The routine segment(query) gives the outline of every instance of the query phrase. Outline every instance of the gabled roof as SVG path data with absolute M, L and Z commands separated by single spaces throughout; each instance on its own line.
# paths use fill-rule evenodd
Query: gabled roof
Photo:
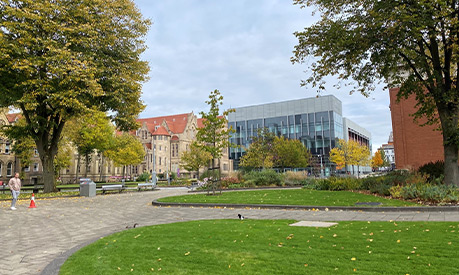
M 157 128 L 155 132 L 152 133 L 152 135 L 157 136 L 170 136 L 169 132 L 162 126 L 161 126 Z
M 172 141 L 176 141 L 180 139 L 179 138 L 177 135 L 173 135 L 171 139 Z
M 151 143 L 145 143 L 144 146 L 145 144 L 146 148 L 151 149 L 152 148 Z
M 182 114 L 167 116 L 155 117 L 149 118 L 137 119 L 137 121 L 141 123 L 145 122 L 147 125 L 148 130 L 153 134 L 155 131 L 156 126 L 161 125 L 164 121 L 167 125 L 167 126 L 172 133 L 177 134 L 183 133 L 185 129 L 188 122 L 188 116 L 192 113 L 184 113 L 186 114 Z
M 10 114 L 6 114 L 6 116 L 10 124 L 11 123 L 16 122 L 20 117 L 21 119 L 21 114 L 19 113 L 14 113 Z

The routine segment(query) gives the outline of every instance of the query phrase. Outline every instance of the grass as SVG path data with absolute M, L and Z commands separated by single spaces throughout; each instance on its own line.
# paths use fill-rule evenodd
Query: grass
M 459 274 L 459 223 L 444 222 L 342 222 L 330 228 L 291 227 L 287 225 L 295 221 L 287 220 L 205 220 L 137 228 L 114 234 L 103 238 L 77 252 L 68 259 L 61 268 L 60 274 L 149 274 L 159 272 L 167 274 L 348 274 Z
M 300 205 L 323 206 L 353 206 L 359 202 L 380 202 L 384 206 L 420 206 L 414 203 L 400 200 L 385 198 L 346 191 L 324 191 L 304 189 L 289 189 L 287 190 L 262 190 L 250 191 L 228 192 L 224 192 L 220 195 L 197 194 L 171 197 L 162 198 L 157 201 L 164 202 L 197 203 L 221 203 L 244 204 L 262 204 L 285 205 Z

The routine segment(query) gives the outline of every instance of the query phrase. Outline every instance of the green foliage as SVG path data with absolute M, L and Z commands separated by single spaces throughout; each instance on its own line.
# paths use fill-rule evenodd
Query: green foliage
M 195 142 L 192 142 L 189 148 L 190 148 L 189 151 L 182 152 L 180 165 L 185 169 L 188 171 L 197 171 L 199 174 L 199 169 L 208 165 L 210 160 L 212 159 L 212 155 L 208 152 L 206 151 Z
M 283 184 L 283 175 L 278 173 L 276 173 L 276 171 L 269 169 L 263 169 L 265 170 L 257 171 L 252 171 L 244 175 L 244 179 L 247 185 L 252 186 L 282 186 Z
M 275 136 L 273 132 L 269 132 L 267 128 L 258 128 L 256 136 L 251 137 L 251 142 L 249 147 L 244 154 L 240 160 L 240 166 L 246 168 L 250 170 L 254 168 L 272 168 L 274 163 L 273 164 L 274 152 L 274 142 Z
M 112 119 L 120 129 L 127 130 L 136 127 L 136 118 L 144 107 L 140 99 L 142 82 L 146 80 L 149 64 L 139 59 L 146 48 L 144 41 L 150 22 L 144 19 L 132 1 L 119 0 L 103 1 L 99 0 L 91 1 L 76 0 L 68 1 L 1 0 L 0 35 L 0 107 L 12 107 L 20 110 L 26 122 L 26 126 L 14 125 L 23 136 L 33 138 L 42 162 L 45 191 L 50 193 L 54 188 L 54 169 L 53 162 L 58 150 L 58 143 L 66 123 L 74 117 L 93 109 L 110 113 Z
M 320 90 L 326 90 L 325 78 L 330 75 L 336 75 L 340 79 L 346 81 L 352 79 L 354 87 L 350 92 L 358 91 L 365 96 L 369 96 L 379 83 L 384 81 L 388 87 L 400 87 L 398 98 L 407 98 L 413 94 L 417 101 L 416 111 L 413 115 L 415 119 L 426 118 L 428 124 L 435 125 L 441 129 L 444 137 L 445 165 L 445 183 L 459 186 L 458 148 L 459 144 L 459 95 L 457 87 L 458 79 L 457 67 L 459 40 L 459 21 L 457 17 L 458 3 L 454 1 L 435 0 L 429 1 L 329 0 L 295 0 L 295 4 L 313 6 L 320 12 L 321 20 L 294 34 L 298 39 L 298 44 L 295 48 L 292 63 L 303 63 L 313 60 L 307 67 L 310 77 L 301 84 L 305 85 L 310 84 Z M 348 93 L 350 85 L 342 85 Z
M 151 175 L 147 172 L 145 172 L 143 173 L 137 177 L 137 182 L 144 182 L 149 180 Z
M 221 172 L 216 169 L 215 170 L 215 171 L 210 170 L 206 170 L 202 173 L 203 174 L 199 176 L 199 179 L 202 180 L 205 178 L 219 178 L 221 177 L 220 173 Z
M 123 133 L 122 135 L 116 136 L 110 148 L 106 152 L 106 156 L 112 160 L 116 166 L 135 165 L 139 164 L 144 160 L 145 152 L 143 146 L 139 140 L 134 136 L 133 136 L 128 133 Z
M 443 177 L 444 171 L 444 161 L 440 160 L 439 160 L 435 162 L 430 162 L 419 167 L 418 170 L 419 173 L 427 175 L 430 181 L 432 181 L 435 179 L 439 179 Z
M 240 179 L 236 177 L 224 177 L 222 178 L 221 179 L 221 184 L 222 188 L 238 188 L 243 187 L 243 185 Z
M 419 184 L 410 184 L 401 187 L 400 197 L 404 199 L 419 199 L 423 201 L 435 203 L 444 203 L 455 202 L 459 201 L 459 193 L 456 187 L 445 185 Z
M 220 114 L 220 110 L 219 105 L 223 105 L 223 97 L 218 90 L 215 90 L 210 93 L 209 98 L 206 102 L 210 108 L 209 112 L 200 112 L 202 119 L 203 127 L 198 129 L 196 136 L 198 145 L 205 151 L 209 152 L 214 160 L 220 158 L 222 155 L 222 150 L 231 146 L 229 139 L 230 135 L 234 130 L 231 128 L 227 129 L 228 122 L 226 117 L 230 113 L 235 111 L 233 109 L 227 110 Z
M 273 158 L 275 167 L 279 167 L 283 168 L 287 167 L 292 168 L 302 168 L 308 166 L 311 155 L 308 149 L 299 140 L 295 139 L 287 139 L 282 136 L 280 137 L 275 137 L 274 142 L 274 146 L 273 150 L 274 155 Z
M 285 185 L 303 185 L 305 180 L 308 178 L 307 171 L 296 172 L 290 171 L 288 171 L 284 173 L 284 177 Z

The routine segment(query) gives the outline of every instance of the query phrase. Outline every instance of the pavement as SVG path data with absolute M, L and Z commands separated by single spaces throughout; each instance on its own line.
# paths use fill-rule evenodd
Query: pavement
M 153 206 L 152 201 L 162 197 L 169 196 L 187 194 L 187 189 L 174 188 L 155 191 L 133 192 L 98 196 L 89 198 L 83 197 L 48 199 L 36 199 L 37 208 L 29 209 L 30 201 L 19 200 L 16 212 L 9 209 L 10 201 L 4 201 L 0 202 L 0 267 L 0 274 L 58 274 L 60 265 L 75 251 L 101 237 L 124 230 L 128 226 L 132 227 L 136 223 L 140 226 L 144 226 L 194 220 L 215 219 L 236 219 L 239 212 L 249 219 L 294 219 L 300 221 L 390 221 L 459 221 L 459 211 L 400 211 L 396 212 L 388 211 L 375 212 L 343 210 L 315 211 L 304 209 L 273 209 L 218 207 L 187 207 Z

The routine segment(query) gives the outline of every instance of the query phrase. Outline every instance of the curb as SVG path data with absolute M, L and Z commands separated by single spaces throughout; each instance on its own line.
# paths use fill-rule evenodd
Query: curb
M 158 202 L 157 200 L 153 200 L 151 205 L 162 207 L 195 207 L 218 208 L 244 208 L 267 209 L 301 210 L 318 211 L 350 211 L 373 212 L 455 212 L 459 211 L 459 206 L 436 206 L 414 207 L 364 207 L 342 206 L 318 206 L 296 205 L 279 205 L 257 204 L 221 204 L 199 203 L 172 203 Z

